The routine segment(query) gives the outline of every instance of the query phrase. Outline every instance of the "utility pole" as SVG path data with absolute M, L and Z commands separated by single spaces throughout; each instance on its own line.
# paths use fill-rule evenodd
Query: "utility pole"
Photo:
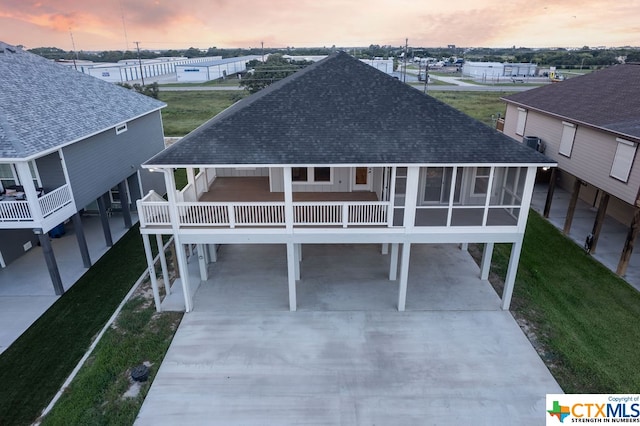
M 406 38 L 405 41 L 404 63 L 404 69 L 403 82 L 406 83 L 407 67 L 408 46 L 408 38 Z
M 77 71 L 77 65 L 76 61 L 78 58 L 78 54 L 76 49 L 72 31 L 71 32 L 71 28 L 69 28 L 70 36 L 72 44 L 73 50 L 73 55 L 72 57 L 75 70 Z
M 261 45 L 262 57 L 262 63 L 264 63 L 264 43 L 265 42 L 261 41 Z
M 137 49 L 137 53 L 139 64 L 140 71 L 141 75 L 142 82 L 142 86 L 145 86 L 144 79 L 142 64 L 140 55 L 139 42 L 137 41 L 133 42 L 136 44 Z
M 428 70 L 429 72 L 429 66 L 428 59 L 427 62 L 425 64 L 425 81 L 424 92 L 426 95 L 427 91 L 427 85 L 429 77 Z

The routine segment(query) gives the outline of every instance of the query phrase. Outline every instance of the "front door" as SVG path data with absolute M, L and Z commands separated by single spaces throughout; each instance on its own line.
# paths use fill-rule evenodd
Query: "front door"
M 370 191 L 372 187 L 372 169 L 368 167 L 353 167 L 352 186 L 352 191 Z

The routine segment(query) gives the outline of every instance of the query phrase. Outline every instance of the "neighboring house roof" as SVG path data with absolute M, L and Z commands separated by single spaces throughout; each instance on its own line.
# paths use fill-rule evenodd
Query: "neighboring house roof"
M 312 164 L 495 163 L 553 163 L 548 158 L 433 98 L 344 53 L 337 53 L 311 65 L 247 98 L 243 99 L 209 121 L 166 150 L 147 161 L 145 165 L 221 165 L 244 164 L 299 165 Z
M 0 42 L 0 159 L 24 159 L 90 136 L 122 123 L 165 107 L 164 103 L 121 87 L 78 72 L 33 54 Z
M 576 77 L 557 83 L 503 97 L 505 101 L 553 115 L 571 122 L 581 123 L 624 135 L 640 138 L 640 64 L 626 64 L 614 66 L 582 76 Z

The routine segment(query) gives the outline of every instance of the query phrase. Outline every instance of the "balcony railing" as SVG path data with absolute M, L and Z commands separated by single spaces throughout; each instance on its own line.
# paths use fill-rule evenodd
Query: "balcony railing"
M 0 203 L 0 222 L 24 222 L 33 221 L 35 220 L 29 200 L 2 200 Z M 68 185 L 64 185 L 38 198 L 38 204 L 43 220 L 54 213 L 72 202 L 72 198 L 70 189 Z
M 228 228 L 247 227 L 284 227 L 286 223 L 285 202 L 177 202 L 178 225 L 182 227 L 224 227 Z M 388 224 L 388 214 L 390 202 L 369 202 L 355 201 L 335 202 L 293 202 L 293 226 L 339 226 L 343 227 L 356 226 L 379 226 Z M 171 226 L 171 221 L 169 203 L 165 201 L 152 200 L 148 196 L 139 202 L 138 209 L 142 226 Z

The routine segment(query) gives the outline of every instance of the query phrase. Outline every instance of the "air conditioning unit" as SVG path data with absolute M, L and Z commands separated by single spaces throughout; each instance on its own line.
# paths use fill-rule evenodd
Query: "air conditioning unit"
M 541 153 L 545 152 L 545 145 L 543 141 L 538 137 L 534 136 L 524 136 L 523 139 L 523 143 L 529 147 Z

